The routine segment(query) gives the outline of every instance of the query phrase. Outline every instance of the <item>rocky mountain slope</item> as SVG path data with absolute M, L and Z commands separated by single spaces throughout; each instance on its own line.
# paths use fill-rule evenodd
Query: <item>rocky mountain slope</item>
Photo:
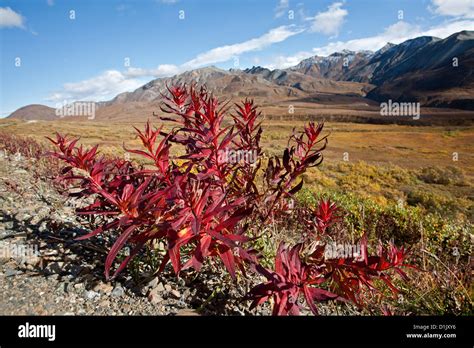
M 389 98 L 402 101 L 419 101 L 424 105 L 474 110 L 474 32 L 463 31 L 442 40 L 434 38 L 420 38 L 408 41 L 390 49 L 371 63 L 376 66 L 371 80 L 377 87 L 369 93 L 368 97 L 375 100 L 385 100 Z
M 104 105 L 133 102 L 148 102 L 159 101 L 167 86 L 179 84 L 190 84 L 194 83 L 198 85 L 205 84 L 208 89 L 218 96 L 230 99 L 247 97 L 258 98 L 264 98 L 268 100 L 279 100 L 291 98 L 306 97 L 311 94 L 320 93 L 334 93 L 343 94 L 350 93 L 363 95 L 365 90 L 369 89 L 365 84 L 319 79 L 292 71 L 277 70 L 271 71 L 264 68 L 257 68 L 260 73 L 248 69 L 243 71 L 232 69 L 227 71 L 212 66 L 190 71 L 168 78 L 159 78 L 152 81 L 132 92 L 123 93 Z
M 358 71 L 368 64 L 373 54 L 374 53 L 369 51 L 355 52 L 347 50 L 342 50 L 344 51 L 334 53 L 327 57 L 313 56 L 302 61 L 297 65 L 286 70 L 298 72 L 303 74 L 318 78 L 322 78 L 341 81 L 369 82 L 371 78 L 359 78 L 355 77 L 354 71 Z

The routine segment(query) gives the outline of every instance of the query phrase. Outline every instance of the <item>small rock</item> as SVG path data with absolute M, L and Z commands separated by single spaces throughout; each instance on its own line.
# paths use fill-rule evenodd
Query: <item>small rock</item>
M 42 221 L 39 227 L 38 226 L 38 231 L 42 233 L 48 230 L 48 228 L 47 221 Z
M 32 225 L 36 225 L 38 224 L 42 221 L 43 217 L 39 215 L 35 215 L 35 217 L 34 215 L 30 222 Z
M 48 215 L 50 213 L 51 209 L 49 207 L 45 206 L 38 208 L 34 211 L 38 214 L 38 215 L 43 216 L 43 217 Z
M 8 277 L 14 276 L 22 273 L 21 271 L 10 268 L 7 268 L 5 271 L 5 276 Z
M 177 290 L 174 289 L 169 292 L 170 296 L 176 299 L 179 299 L 181 296 L 180 292 Z
M 0 240 L 15 236 L 16 232 L 12 230 L 7 230 L 9 229 L 0 231 Z
M 158 284 L 158 277 L 153 278 L 151 281 L 148 282 L 147 286 L 152 289 L 154 289 Z
M 93 300 L 95 298 L 101 296 L 98 293 L 92 290 L 88 290 L 90 291 L 86 291 L 84 297 L 89 300 Z
M 111 293 L 111 296 L 114 297 L 122 297 L 125 293 L 123 288 L 119 285 L 117 285 L 113 290 Z
M 176 316 L 200 316 L 200 314 L 194 309 L 180 309 L 182 310 L 178 310 L 178 313 L 177 311 Z
M 110 304 L 109 300 L 104 300 L 100 302 L 99 305 L 101 307 L 108 307 Z
M 20 212 L 15 215 L 15 219 L 20 222 L 23 222 L 29 219 L 30 217 L 31 219 L 31 215 L 28 214 L 23 212 Z
M 160 282 L 157 286 L 156 288 L 158 292 L 162 292 L 165 291 L 165 287 L 164 287 L 163 283 Z
M 100 282 L 96 285 L 95 285 L 93 289 L 94 291 L 103 293 L 107 295 L 111 294 L 112 290 L 113 290 L 113 286 L 112 285 Z
M 34 266 L 38 265 L 41 260 L 40 256 L 35 254 L 33 254 L 25 257 L 24 260 L 25 264 L 28 265 Z
M 157 288 L 150 290 L 147 297 L 151 304 L 155 304 L 159 303 L 163 301 L 163 299 L 158 293 Z

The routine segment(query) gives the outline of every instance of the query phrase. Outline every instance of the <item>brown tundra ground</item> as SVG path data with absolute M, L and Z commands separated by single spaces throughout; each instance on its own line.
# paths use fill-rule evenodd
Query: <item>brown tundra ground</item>
M 465 209 L 470 210 L 473 197 L 472 183 L 474 170 L 474 125 L 437 125 L 425 126 L 386 124 L 371 124 L 340 122 L 325 122 L 325 134 L 329 134 L 327 147 L 324 153 L 325 159 L 322 167 L 306 175 L 307 187 L 315 186 L 321 189 L 344 187 L 383 202 L 392 199 L 406 198 L 407 191 L 423 189 L 433 193 L 436 197 L 458 201 Z M 81 138 L 80 142 L 85 145 L 99 144 L 102 152 L 120 156 L 124 155 L 123 144 L 128 148 L 138 148 L 140 144 L 132 126 L 143 128 L 145 118 L 136 122 L 98 121 L 94 120 L 76 121 L 69 119 L 57 121 L 30 121 L 6 120 L 0 121 L 0 131 L 18 135 L 31 137 L 41 142 L 47 142 L 45 136 L 52 136 L 55 132 Z M 284 148 L 293 129 L 300 130 L 307 121 L 296 118 L 286 119 L 282 117 L 267 117 L 263 122 L 262 144 L 266 155 L 281 155 Z M 397 174 L 412 178 L 422 175 L 427 176 L 460 176 L 463 185 L 442 185 L 442 178 L 433 178 L 429 180 L 405 182 L 402 186 L 387 177 Z M 162 122 L 152 116 L 150 120 L 156 127 Z M 140 159 L 133 154 L 131 158 Z M 164 126 L 171 127 L 169 122 Z

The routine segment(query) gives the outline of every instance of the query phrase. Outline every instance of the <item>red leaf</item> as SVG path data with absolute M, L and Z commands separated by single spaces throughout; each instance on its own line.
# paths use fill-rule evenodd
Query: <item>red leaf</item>
M 235 263 L 234 256 L 231 249 L 227 248 L 226 247 L 225 251 L 219 251 L 219 255 L 229 273 L 234 280 L 236 279 L 235 268 Z
M 117 238 L 117 239 L 109 252 L 105 262 L 105 275 L 107 280 L 109 280 L 110 279 L 109 274 L 110 268 L 117 254 L 127 241 L 133 232 L 136 228 L 136 227 L 137 226 L 133 225 L 129 227 Z

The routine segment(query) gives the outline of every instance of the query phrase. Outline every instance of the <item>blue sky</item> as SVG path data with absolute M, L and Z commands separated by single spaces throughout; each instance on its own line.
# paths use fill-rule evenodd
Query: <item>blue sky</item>
M 20 107 L 29 104 L 55 105 L 76 100 L 107 100 L 122 92 L 135 89 L 154 78 L 173 75 L 183 71 L 211 65 L 223 68 L 245 68 L 258 65 L 274 68 L 289 67 L 312 55 L 327 55 L 343 49 L 360 50 L 377 50 L 388 42 L 398 43 L 421 35 L 444 37 L 461 30 L 474 30 L 474 0 L 331 0 L 117 0 L 17 0 L 0 2 L 1 75 L 0 116 L 4 117 Z

